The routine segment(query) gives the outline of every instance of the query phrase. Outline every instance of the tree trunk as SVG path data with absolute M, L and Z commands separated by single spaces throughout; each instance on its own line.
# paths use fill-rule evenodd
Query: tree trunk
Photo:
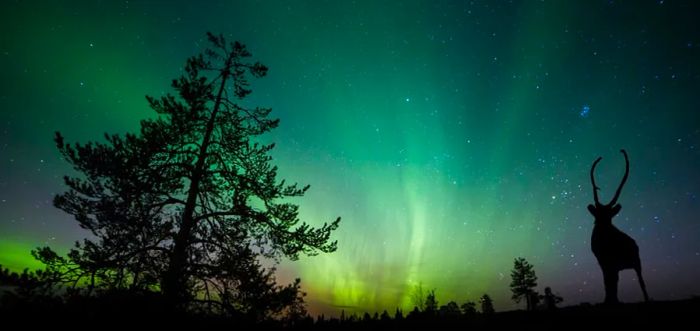
M 230 55 L 222 72 L 222 79 L 213 109 L 207 125 L 192 176 L 189 187 L 185 206 L 181 215 L 181 224 L 178 232 L 174 238 L 174 246 L 170 258 L 168 269 L 165 274 L 162 285 L 162 291 L 169 303 L 176 308 L 180 308 L 183 303 L 187 300 L 186 276 L 184 272 L 187 264 L 187 250 L 194 225 L 194 213 L 196 206 L 200 182 L 204 171 L 205 161 L 207 157 L 207 149 L 211 142 L 211 137 L 214 127 L 217 114 L 219 110 L 226 81 L 230 74 L 230 68 L 233 60 Z
M 527 311 L 531 311 L 531 301 L 532 299 L 530 291 L 526 292 L 526 309 Z

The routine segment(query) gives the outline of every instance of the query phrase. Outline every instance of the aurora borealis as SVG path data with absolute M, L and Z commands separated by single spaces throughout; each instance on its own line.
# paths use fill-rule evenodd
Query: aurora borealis
M 514 309 L 508 286 L 514 257 L 523 256 L 535 265 L 541 290 L 548 285 L 570 304 L 603 300 L 602 276 L 589 244 L 593 220 L 585 208 L 592 200 L 588 170 L 596 156 L 604 157 L 596 172 L 602 200 L 611 198 L 625 167 L 619 148 L 627 149 L 631 163 L 630 177 L 620 199 L 623 209 L 613 222 L 638 242 L 650 296 L 658 300 L 686 298 L 700 293 L 700 200 L 700 24 L 696 19 L 700 4 L 688 1 L 364 1 L 228 1 L 202 4 L 186 1 L 42 2 L 4 1 L 0 9 L 0 264 L 16 269 L 37 266 L 28 251 L 46 243 L 63 251 L 86 234 L 72 218 L 52 206 L 53 194 L 65 190 L 61 178 L 72 171 L 53 146 L 53 133 L 60 130 L 69 141 L 99 140 L 104 133 L 135 132 L 140 119 L 154 115 L 143 96 L 168 93 L 170 80 L 179 75 L 186 58 L 203 50 L 206 30 L 246 43 L 253 56 L 270 68 L 269 76 L 253 82 L 249 104 L 271 107 L 281 126 L 264 138 L 278 143 L 273 153 L 282 178 L 312 186 L 308 194 L 299 200 L 303 220 L 317 225 L 341 215 L 338 252 L 283 262 L 277 273 L 281 283 L 300 276 L 311 313 L 338 314 L 340 310 L 363 312 L 411 308 L 410 289 L 418 283 L 436 292 L 439 302 L 475 300 L 484 293 L 492 295 L 497 310 Z M 625 302 L 642 300 L 632 270 L 621 272 L 620 297 Z

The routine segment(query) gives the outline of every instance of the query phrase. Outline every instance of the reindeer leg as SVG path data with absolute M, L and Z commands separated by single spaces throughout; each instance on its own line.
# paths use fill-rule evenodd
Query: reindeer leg
M 605 304 L 614 304 L 619 303 L 617 296 L 617 289 L 619 276 L 617 270 L 608 270 L 603 272 L 604 274 L 604 282 L 606 295 L 605 296 Z
M 643 293 L 645 302 L 648 302 L 649 300 L 644 280 L 642 276 L 641 269 L 641 265 L 635 268 L 635 269 L 639 282 L 641 288 Z

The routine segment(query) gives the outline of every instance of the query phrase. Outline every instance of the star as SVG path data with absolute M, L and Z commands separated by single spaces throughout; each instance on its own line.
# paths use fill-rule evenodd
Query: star
M 579 111 L 579 116 L 583 118 L 589 117 L 588 116 L 590 112 L 590 106 L 586 105 L 583 105 L 580 112 Z

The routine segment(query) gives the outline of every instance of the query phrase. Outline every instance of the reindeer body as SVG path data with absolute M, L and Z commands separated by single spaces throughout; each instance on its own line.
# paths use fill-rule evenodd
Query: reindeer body
M 591 239 L 591 248 L 599 263 L 605 269 L 617 269 L 617 271 L 628 269 L 636 269 L 641 268 L 641 262 L 639 258 L 639 250 L 635 240 L 611 224 L 601 225 L 595 224 Z
M 605 303 L 618 303 L 617 291 L 619 276 L 619 271 L 627 269 L 634 269 L 639 280 L 644 295 L 645 301 L 648 301 L 645 285 L 641 272 L 641 261 L 639 257 L 639 250 L 635 240 L 611 224 L 603 225 L 595 224 L 591 239 L 591 247 L 603 272 L 603 276 L 605 289 Z
M 600 157 L 594 162 L 591 171 L 591 179 L 594 191 L 594 205 L 589 205 L 588 209 L 595 219 L 591 240 L 591 247 L 603 272 L 605 291 L 605 303 L 618 303 L 617 288 L 619 276 L 619 271 L 626 269 L 635 269 L 645 301 L 649 301 L 641 271 L 641 263 L 638 246 L 632 238 L 612 225 L 612 218 L 618 214 L 621 209 L 621 205 L 617 203 L 621 190 L 627 179 L 629 171 L 629 161 L 625 151 L 621 150 L 625 158 L 626 166 L 625 174 L 619 187 L 611 202 L 606 205 L 602 204 L 598 201 L 598 188 L 595 183 L 594 174 L 595 167 L 601 159 Z

